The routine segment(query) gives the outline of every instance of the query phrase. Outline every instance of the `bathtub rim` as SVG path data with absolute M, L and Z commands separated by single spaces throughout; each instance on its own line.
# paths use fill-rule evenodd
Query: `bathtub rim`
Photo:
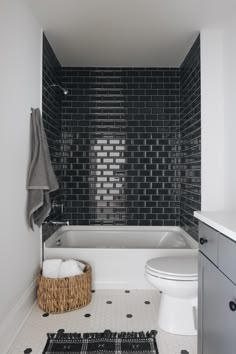
M 111 226 L 95 225 L 91 226 L 87 225 L 70 225 L 68 226 L 62 226 L 47 239 L 43 244 L 44 249 L 49 248 L 58 248 L 56 247 L 48 246 L 48 243 L 54 239 L 55 242 L 58 237 L 60 237 L 63 232 L 70 231 L 121 231 L 119 232 L 126 231 L 147 231 L 151 232 L 153 231 L 174 232 L 178 232 L 185 236 L 189 242 L 191 246 L 190 250 L 193 249 L 198 249 L 198 242 L 192 237 L 183 229 L 179 226 L 131 226 L 133 225 L 127 226 L 128 225 L 122 226 Z M 76 247 L 74 248 L 87 249 L 92 249 L 96 247 Z M 110 248 L 104 248 L 100 247 L 97 249 L 105 250 Z M 59 247 L 62 249 L 68 249 L 71 247 Z M 140 249 L 151 249 L 148 247 L 144 247 Z M 134 247 L 132 248 L 128 248 L 126 249 L 137 249 Z M 119 249 L 118 247 L 113 249 Z M 126 248 L 122 248 L 124 251 Z

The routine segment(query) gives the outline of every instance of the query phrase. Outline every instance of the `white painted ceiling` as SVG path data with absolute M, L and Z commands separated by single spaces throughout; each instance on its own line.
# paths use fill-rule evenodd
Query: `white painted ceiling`
M 229 20 L 236 14 L 236 0 L 29 0 L 30 6 L 45 32 L 62 66 L 113 66 L 170 67 L 179 66 L 201 29 L 207 27 L 217 27 Z

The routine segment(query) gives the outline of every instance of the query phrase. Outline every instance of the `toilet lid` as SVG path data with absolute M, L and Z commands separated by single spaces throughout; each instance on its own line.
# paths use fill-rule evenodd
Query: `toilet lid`
M 198 275 L 198 268 L 197 257 L 160 257 L 154 258 L 149 260 L 146 265 L 146 269 L 150 274 L 158 276 L 165 278 L 174 279 L 179 279 L 192 280 L 197 279 Z

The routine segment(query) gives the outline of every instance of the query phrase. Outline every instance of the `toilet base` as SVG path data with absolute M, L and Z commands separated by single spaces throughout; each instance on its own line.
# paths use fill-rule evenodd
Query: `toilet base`
M 172 297 L 163 293 L 162 292 L 159 311 L 158 318 L 158 324 L 161 329 L 165 331 L 173 334 L 182 335 L 197 335 L 197 297 L 193 298 L 180 298 Z

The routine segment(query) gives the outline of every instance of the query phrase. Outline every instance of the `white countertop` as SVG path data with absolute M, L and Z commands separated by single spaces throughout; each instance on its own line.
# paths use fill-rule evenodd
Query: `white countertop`
M 236 241 L 236 211 L 232 212 L 222 211 L 213 212 L 195 211 L 194 216 L 199 220 L 210 226 L 221 233 L 233 240 Z

